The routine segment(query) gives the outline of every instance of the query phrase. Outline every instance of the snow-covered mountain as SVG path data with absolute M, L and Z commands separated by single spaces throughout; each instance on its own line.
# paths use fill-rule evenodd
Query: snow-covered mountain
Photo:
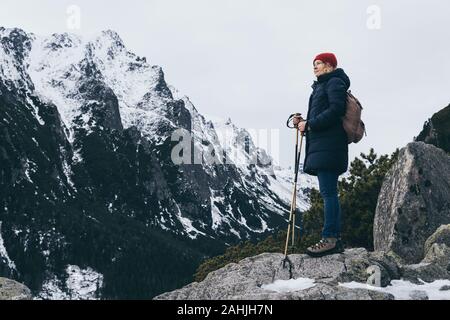
M 166 83 L 162 69 L 128 51 L 117 33 L 107 30 L 88 40 L 69 33 L 40 36 L 16 28 L 8 29 L 0 27 L 0 164 L 1 172 L 0 215 L 0 275 L 9 276 L 24 282 L 41 298 L 62 297 L 94 298 L 149 297 L 189 281 L 198 264 L 204 257 L 219 253 L 228 245 L 244 240 L 260 239 L 286 226 L 292 186 L 292 170 L 277 168 L 272 165 L 270 156 L 262 149 L 255 146 L 249 133 L 228 121 L 214 122 L 203 117 L 188 98 Z M 317 187 L 314 179 L 300 174 L 300 189 L 297 202 L 302 211 L 308 207 L 307 194 L 311 187 Z M 192 156 L 180 164 L 174 162 L 174 151 L 181 142 L 173 138 L 180 135 L 191 138 L 181 156 L 184 160 L 190 148 Z M 76 284 L 92 278 L 96 280 L 94 286 Z M 89 291 L 84 297 L 79 291 Z

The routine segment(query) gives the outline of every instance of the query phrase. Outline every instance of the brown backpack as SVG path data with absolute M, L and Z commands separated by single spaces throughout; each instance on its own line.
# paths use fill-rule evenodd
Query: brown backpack
M 361 114 L 363 108 L 358 99 L 352 95 L 351 90 L 347 91 L 347 98 L 346 113 L 344 117 L 342 117 L 342 121 L 345 132 L 346 131 L 348 139 L 348 143 L 358 143 L 362 139 L 364 134 L 367 135 L 364 122 L 361 119 Z

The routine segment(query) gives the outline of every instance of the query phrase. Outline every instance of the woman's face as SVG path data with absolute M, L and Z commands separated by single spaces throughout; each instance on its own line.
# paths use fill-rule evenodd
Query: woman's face
M 320 60 L 316 60 L 315 62 L 314 60 L 314 74 L 317 78 L 318 77 L 321 75 L 332 71 L 333 68 L 327 63 L 325 63 Z

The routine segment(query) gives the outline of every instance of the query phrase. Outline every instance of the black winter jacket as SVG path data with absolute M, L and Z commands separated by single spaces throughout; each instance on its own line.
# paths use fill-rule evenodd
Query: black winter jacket
M 342 124 L 342 118 L 345 114 L 346 110 L 346 93 L 350 86 L 350 80 L 342 68 L 339 68 L 329 73 L 319 76 L 312 86 L 313 90 L 309 100 L 305 138 L 306 138 L 306 149 L 303 170 L 306 173 L 317 177 L 317 170 L 328 170 L 337 172 L 341 174 L 346 172 L 348 167 L 348 147 L 347 136 Z

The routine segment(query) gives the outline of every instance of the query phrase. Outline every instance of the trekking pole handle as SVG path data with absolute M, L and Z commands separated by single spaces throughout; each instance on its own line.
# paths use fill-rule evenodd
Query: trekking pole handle
M 293 129 L 298 127 L 296 125 L 290 126 L 291 120 L 292 122 L 295 117 L 299 117 L 301 120 L 306 121 L 306 120 L 302 118 L 301 113 L 293 113 L 295 114 L 291 114 L 288 119 L 286 123 L 286 125 L 287 127 Z

